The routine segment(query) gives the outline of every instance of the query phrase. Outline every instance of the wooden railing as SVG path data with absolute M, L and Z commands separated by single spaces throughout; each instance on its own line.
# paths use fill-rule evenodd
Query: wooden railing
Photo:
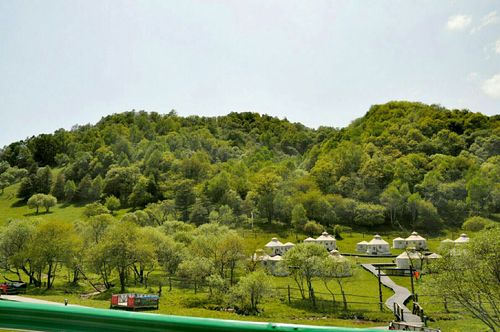
M 118 311 L 85 307 L 24 303 L 9 301 L 0 301 L 0 328 L 11 329 L 41 331 L 95 331 L 118 332 L 130 331 L 159 332 L 184 332 L 201 331 L 205 332 L 226 331 L 237 331 L 254 332 L 267 331 L 298 332 L 344 332 L 357 331 L 374 332 L 378 330 L 337 327 L 329 327 L 271 323 L 251 322 L 164 315 Z

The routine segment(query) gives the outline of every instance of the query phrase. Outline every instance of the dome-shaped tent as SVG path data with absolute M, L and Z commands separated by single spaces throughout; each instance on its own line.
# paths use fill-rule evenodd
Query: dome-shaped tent
M 367 252 L 368 254 L 377 255 L 390 255 L 390 248 L 388 242 L 382 239 L 380 235 L 376 234 L 372 240 L 368 242 L 367 247 Z
M 402 253 L 396 257 L 396 264 L 399 269 L 409 269 L 411 265 L 412 269 L 421 269 L 422 267 L 422 261 L 424 257 L 420 252 L 414 250 L 410 250 Z
M 323 232 L 315 241 L 325 246 L 328 251 L 330 251 L 334 249 L 336 249 L 336 239 L 331 235 L 326 232 Z
M 398 237 L 394 239 L 393 240 L 393 248 L 396 249 L 404 249 L 406 247 L 406 243 L 405 239 L 401 238 L 402 237 Z
M 408 247 L 414 247 L 418 250 L 423 250 L 427 248 L 427 243 L 426 239 L 421 236 L 416 232 L 412 232 L 410 236 L 405 239 L 407 248 Z

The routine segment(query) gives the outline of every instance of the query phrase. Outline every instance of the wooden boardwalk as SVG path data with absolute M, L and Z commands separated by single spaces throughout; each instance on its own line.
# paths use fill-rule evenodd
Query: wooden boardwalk
M 410 298 L 412 294 L 407 288 L 398 285 L 389 277 L 382 274 L 380 278 L 382 284 L 387 287 L 394 291 L 394 295 L 390 297 L 385 301 L 385 304 L 392 312 L 394 307 L 394 303 L 397 303 L 403 310 L 403 314 L 404 322 L 409 323 L 413 325 L 419 326 L 423 326 L 423 322 L 419 316 L 412 314 L 411 310 L 406 307 L 404 303 Z M 361 264 L 363 268 L 372 273 L 378 278 L 378 272 L 374 265 L 370 264 Z

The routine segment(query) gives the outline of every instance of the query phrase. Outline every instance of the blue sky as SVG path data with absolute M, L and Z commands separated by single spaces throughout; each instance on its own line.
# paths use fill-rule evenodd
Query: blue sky
M 314 127 L 322 125 L 342 127 L 364 114 L 371 105 L 392 100 L 407 100 L 437 103 L 449 108 L 464 108 L 490 115 L 500 113 L 500 1 L 291 1 L 207 1 L 89 1 L 42 1 L 0 0 L 0 146 L 36 134 L 98 121 L 103 115 L 135 109 L 167 113 L 173 108 L 181 115 L 220 115 L 235 111 L 253 111 L 286 118 Z

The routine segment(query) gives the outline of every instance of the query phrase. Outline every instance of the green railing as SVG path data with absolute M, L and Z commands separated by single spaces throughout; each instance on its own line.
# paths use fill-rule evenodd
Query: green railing
M 349 328 L 312 326 L 272 323 L 265 323 L 225 320 L 141 313 L 82 307 L 24 303 L 9 301 L 0 301 L 0 329 L 14 329 L 38 331 L 104 331 L 108 332 L 143 331 L 181 332 L 198 331 L 208 332 L 219 331 L 237 331 L 256 332 L 260 331 L 313 332 L 322 332 L 361 331 L 368 332 L 377 330 Z

